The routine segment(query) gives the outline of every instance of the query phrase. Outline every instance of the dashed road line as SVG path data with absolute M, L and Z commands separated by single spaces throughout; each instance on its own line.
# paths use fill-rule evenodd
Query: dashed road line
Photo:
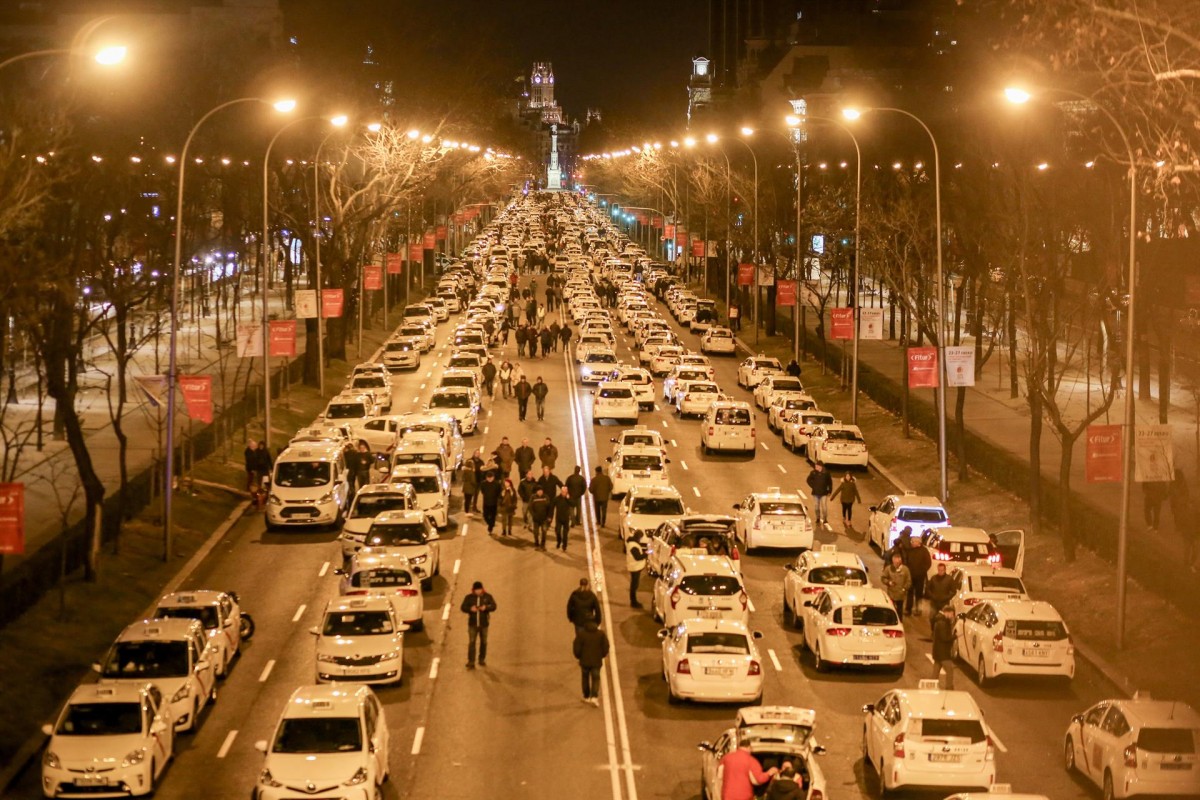
M 680 463 L 681 467 L 685 470 L 689 470 L 689 469 L 685 461 L 681 460 Z
M 429 679 L 432 680 L 437 678 L 440 661 L 440 657 L 434 657 L 431 662 L 429 674 Z
M 767 652 L 773 666 L 776 670 L 781 672 L 783 669 L 782 665 L 777 655 L 773 649 L 768 649 Z
M 419 388 L 422 390 L 424 390 L 425 389 L 427 385 L 426 383 L 422 383 Z
M 777 466 L 781 473 L 786 474 L 787 474 L 787 469 L 781 464 L 777 464 Z
M 747 596 L 747 607 L 750 612 L 753 613 L 756 611 L 755 607 L 751 599 Z
M 461 565 L 461 559 L 456 559 L 453 565 L 452 574 L 458 575 Z
M 276 659 L 272 659 L 267 662 L 259 676 L 259 682 L 265 682 L 271 673 L 276 662 Z
M 219 759 L 224 759 L 228 753 L 238 733 L 236 729 L 229 731 L 215 757 Z
M 460 535 L 465 537 L 468 532 L 468 523 L 464 522 L 460 528 Z
M 766 442 L 760 442 L 761 445 L 764 450 L 769 450 L 769 448 Z
M 661 420 L 661 424 L 663 428 L 669 427 L 668 422 L 668 421 L 664 419 L 665 420 Z
M 451 605 L 447 602 L 443 607 L 441 618 L 443 622 L 444 621 L 448 620 L 450 615 Z
M 323 564 L 318 573 L 318 577 L 323 577 L 327 574 L 331 565 L 328 561 Z
M 305 604 L 301 604 L 298 608 L 293 617 L 292 622 L 294 623 L 299 621 L 303 615 L 305 611 L 307 606 Z
M 411 755 L 419 755 L 426 727 L 422 726 L 416 729 L 411 750 Z
M 693 486 L 692 489 L 695 495 L 698 498 L 702 495 L 697 487 Z
M 412 400 L 413 403 L 415 404 L 419 402 L 419 396 L 414 396 Z
M 674 447 L 678 447 L 678 443 L 675 439 L 671 439 L 670 441 L 672 446 Z

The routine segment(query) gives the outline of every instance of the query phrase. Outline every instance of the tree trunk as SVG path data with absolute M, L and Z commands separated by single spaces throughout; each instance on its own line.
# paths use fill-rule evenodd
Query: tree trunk
M 1040 393 L 1032 388 L 1028 396 L 1031 417 L 1030 422 L 1029 456 L 1030 472 L 1029 500 L 1031 524 L 1031 534 L 1035 536 L 1040 533 L 1041 515 L 1041 460 L 1040 445 L 1043 428 L 1042 405 Z M 1029 384 L 1034 385 L 1033 375 L 1029 377 Z M 1042 385 L 1040 375 L 1038 386 Z
M 1007 312 L 1005 316 L 1006 332 L 1006 338 L 1008 343 L 1009 367 L 1010 399 L 1017 399 L 1020 395 L 1020 390 L 1017 351 L 1016 316 L 1014 305 L 1010 294 L 1007 299 Z
M 965 440 L 965 409 L 966 387 L 957 387 L 955 401 L 955 451 L 958 462 L 958 478 L 960 482 L 968 481 L 968 470 Z
M 1172 332 L 1173 326 L 1171 320 L 1163 318 L 1159 320 L 1157 335 L 1159 346 L 1158 373 L 1159 399 L 1159 423 L 1168 424 L 1171 399 L 1171 391 L 1173 374 L 1172 366 L 1173 337 Z
M 1059 471 L 1059 498 L 1058 521 L 1065 560 L 1070 563 L 1075 561 L 1077 542 L 1071 519 L 1071 509 L 1072 495 L 1070 490 L 1071 472 L 1073 457 L 1073 448 L 1077 437 L 1072 437 L 1068 431 L 1060 429 L 1061 455 Z

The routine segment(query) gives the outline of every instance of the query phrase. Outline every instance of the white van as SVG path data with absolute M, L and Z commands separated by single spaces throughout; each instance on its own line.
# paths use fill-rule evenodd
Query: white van
M 288 447 L 279 456 L 273 468 L 271 487 L 266 510 L 267 531 L 276 531 L 282 528 L 309 525 L 341 525 L 349 494 L 348 477 L 342 446 L 314 443 Z
M 749 452 L 753 458 L 757 443 L 754 421 L 754 413 L 750 405 L 745 402 L 729 400 L 714 401 L 705 416 L 701 431 L 701 448 L 703 453 L 710 453 L 718 451 L 730 451 Z

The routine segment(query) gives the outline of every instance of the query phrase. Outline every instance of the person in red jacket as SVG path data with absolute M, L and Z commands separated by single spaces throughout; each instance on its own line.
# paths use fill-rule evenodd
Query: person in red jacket
M 764 785 L 779 772 L 776 766 L 764 771 L 758 760 L 751 752 L 748 744 L 740 742 L 737 748 L 724 756 L 720 762 L 723 774 L 722 781 L 722 800 L 753 800 L 755 787 Z

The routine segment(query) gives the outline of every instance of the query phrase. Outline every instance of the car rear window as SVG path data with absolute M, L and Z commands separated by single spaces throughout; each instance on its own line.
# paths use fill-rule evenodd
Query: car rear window
M 995 576 L 985 575 L 978 578 L 978 591 L 991 592 L 1025 593 L 1025 588 L 1022 582 L 1019 578 L 1006 576 Z
M 701 654 L 749 654 L 749 647 L 747 637 L 740 633 L 711 632 L 688 635 L 687 652 Z
M 783 515 L 804 515 L 804 507 L 800 503 L 776 501 L 765 501 L 760 504 L 760 514 Z
M 811 570 L 808 575 L 808 582 L 813 584 L 832 585 L 838 586 L 845 585 L 851 581 L 858 581 L 863 585 L 867 585 L 867 576 L 861 569 L 850 567 L 818 567 Z
M 750 413 L 747 409 L 741 408 L 720 408 L 716 410 L 714 419 L 716 424 L 723 425 L 750 425 Z
M 958 719 L 926 719 L 914 720 L 914 735 L 929 739 L 936 739 L 949 740 L 953 739 L 966 740 L 973 744 L 985 741 L 986 735 L 982 725 L 978 720 Z
M 741 583 L 735 576 L 712 575 L 695 575 L 683 577 L 679 588 L 685 593 L 690 595 L 711 596 L 727 596 L 735 594 L 741 590 Z
M 649 455 L 627 455 L 622 457 L 622 468 L 626 470 L 637 471 L 654 470 L 658 470 L 662 469 L 662 462 L 660 456 L 651 454 Z
M 600 390 L 599 397 L 613 399 L 628 399 L 633 397 L 631 390 L 624 388 L 608 388 Z
M 1068 636 L 1065 626 L 1061 621 L 1051 620 L 1009 620 L 1005 627 L 1005 635 L 1018 640 L 1054 641 L 1065 640 Z
M 946 521 L 946 516 L 944 510 L 940 509 L 926 508 L 901 508 L 897 515 L 897 519 L 905 522 L 926 523 L 941 523 Z
M 838 621 L 842 624 L 848 624 L 868 626 L 892 626 L 900 624 L 894 609 L 883 606 L 876 606 L 861 604 L 850 606 L 842 606 L 838 611 Z
M 1137 742 L 1138 748 L 1150 752 L 1166 754 L 1194 754 L 1196 750 L 1196 742 L 1197 732 L 1184 728 L 1143 728 L 1139 733 Z
M 986 559 L 990 552 L 990 546 L 985 543 L 942 541 L 937 549 L 941 552 L 950 554 L 957 561 L 973 561 L 977 559 Z
M 684 511 L 681 500 L 674 498 L 662 498 L 647 497 L 633 499 L 629 513 L 645 515 L 682 515 Z

